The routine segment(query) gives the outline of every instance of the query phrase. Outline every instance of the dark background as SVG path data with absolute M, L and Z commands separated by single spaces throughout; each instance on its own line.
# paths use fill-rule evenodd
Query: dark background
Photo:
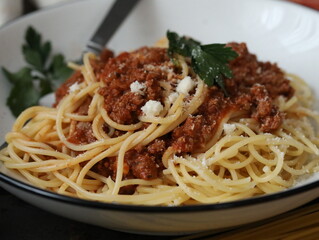
M 172 238 L 170 237 L 146 236 L 119 232 L 78 222 L 57 216 L 33 206 L 17 198 L 0 187 L 0 239 L 3 240 L 48 240 L 83 240 L 122 239 L 129 240 L 133 239 L 148 240 L 155 240 L 160 239 L 167 240 Z

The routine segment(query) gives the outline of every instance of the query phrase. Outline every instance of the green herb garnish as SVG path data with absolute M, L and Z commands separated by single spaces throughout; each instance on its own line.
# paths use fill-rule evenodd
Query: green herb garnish
M 25 37 L 25 42 L 22 47 L 22 52 L 27 65 L 17 72 L 13 73 L 2 67 L 2 70 L 5 76 L 13 86 L 7 100 L 7 104 L 14 116 L 18 116 L 24 109 L 38 104 L 41 97 L 55 90 L 65 79 L 69 77 L 72 72 L 67 66 L 63 55 L 59 54 L 51 55 L 52 47 L 49 41 L 42 43 L 42 37 L 33 27 L 29 27 L 26 32 Z
M 232 78 L 232 72 L 228 65 L 229 61 L 237 57 L 239 55 L 230 47 L 228 47 L 224 44 L 217 44 L 201 45 L 200 42 L 194 40 L 189 38 L 184 37 L 180 37 L 177 33 L 173 32 L 167 31 L 167 36 L 169 43 L 168 53 L 171 58 L 174 58 L 175 53 L 191 59 L 191 65 L 194 71 L 208 86 L 217 85 L 227 94 L 224 84 L 224 77 L 228 78 Z

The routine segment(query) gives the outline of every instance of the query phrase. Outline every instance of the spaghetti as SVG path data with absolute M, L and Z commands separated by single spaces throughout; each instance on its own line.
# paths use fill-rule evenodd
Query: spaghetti
M 245 44 L 229 43 L 231 47 L 239 53 L 239 57 L 229 63 L 235 77 L 225 80 L 228 97 L 216 86 L 209 87 L 190 69 L 189 60 L 179 56 L 177 65 L 172 63 L 163 48 L 142 48 L 130 53 L 125 52 L 115 58 L 108 49 L 99 57 L 89 53 L 84 56 L 83 65 L 69 64 L 75 71 L 72 77 L 56 91 L 57 102 L 53 108 L 38 106 L 27 109 L 18 117 L 11 131 L 6 135 L 7 147 L 1 151 L 0 158 L 6 168 L 16 170 L 35 186 L 69 196 L 98 201 L 146 205 L 182 205 L 202 203 L 215 203 L 240 199 L 280 191 L 293 186 L 298 176 L 319 171 L 319 140 L 315 128 L 319 121 L 319 115 L 311 109 L 312 95 L 306 83 L 295 75 L 285 74 L 274 64 L 258 62 L 255 56 L 248 52 Z

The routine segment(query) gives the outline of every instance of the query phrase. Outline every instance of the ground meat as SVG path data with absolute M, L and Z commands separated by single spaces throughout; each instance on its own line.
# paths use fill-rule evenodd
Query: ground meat
M 88 98 L 87 97 L 75 112 L 76 113 L 80 115 L 87 115 L 88 113 L 89 107 L 91 103 L 92 99 L 93 98 L 89 97 Z
M 75 82 L 79 83 L 84 81 L 84 79 L 80 71 L 76 71 L 72 76 L 57 89 L 55 93 L 56 103 L 55 101 L 54 106 L 57 106 L 60 101 L 64 96 L 68 94 L 70 86 L 72 86 Z
M 71 130 L 67 139 L 68 141 L 73 143 L 76 144 L 87 144 L 96 141 L 96 139 L 93 134 L 92 126 L 92 122 L 78 122 L 73 120 L 72 124 L 74 128 L 71 127 L 72 130 Z M 76 113 L 80 115 L 87 115 L 90 103 L 91 103 L 92 98 L 86 98 L 82 104 L 75 112 Z
M 231 94 L 230 98 L 234 103 L 238 105 L 239 109 L 247 111 L 251 117 L 260 123 L 260 131 L 265 132 L 271 132 L 279 128 L 282 123 L 284 116 L 273 103 L 273 100 L 279 96 L 283 96 L 289 98 L 294 95 L 294 90 L 289 83 L 289 80 L 285 78 L 283 71 L 275 64 L 268 62 L 263 62 L 257 61 L 256 55 L 249 53 L 249 52 L 245 43 L 231 43 L 227 45 L 231 47 L 240 55 L 229 63 L 233 73 L 233 78 L 226 80 L 226 89 Z
M 110 59 L 105 66 L 102 78 L 106 86 L 98 92 L 105 98 L 105 108 L 112 120 L 121 124 L 132 124 L 138 122 L 138 117 L 141 113 L 141 107 L 149 100 L 163 101 L 162 91 L 159 82 L 167 80 L 167 74 L 155 66 L 170 65 L 165 49 L 155 48 L 147 48 L 145 47 L 131 53 L 125 52 L 119 55 L 118 57 Z M 146 84 L 146 89 L 144 94 L 131 93 L 130 89 L 130 84 L 136 81 Z
M 160 154 L 160 155 L 164 153 L 166 149 L 166 144 L 165 140 L 161 139 L 155 139 L 154 141 L 147 146 L 147 149 L 148 153 L 152 154 L 153 155 Z
M 255 84 L 251 89 L 251 91 L 252 99 L 255 104 L 255 109 L 252 114 L 252 117 L 256 120 L 261 123 L 261 125 L 260 130 L 264 132 L 270 132 L 279 128 L 282 123 L 283 119 L 283 113 L 280 112 L 277 106 L 273 105 L 272 100 L 269 95 L 269 94 L 264 85 Z
M 123 178 L 124 179 L 138 178 L 146 180 L 154 179 L 158 176 L 157 173 L 157 168 L 155 160 L 155 156 L 150 155 L 147 151 L 140 152 L 135 149 L 131 149 L 125 153 L 124 159 Z M 102 175 L 107 177 L 111 176 L 114 181 L 116 177 L 117 161 L 116 157 L 111 158 L 107 158 L 100 162 L 96 164 L 96 169 Z
M 106 158 L 100 161 L 94 165 L 92 170 L 106 177 L 111 177 L 115 182 L 116 174 L 116 170 L 117 166 L 115 157 L 110 157 L 112 158 Z M 119 194 L 124 194 L 129 195 L 134 193 L 137 186 L 135 185 L 129 185 L 127 186 L 121 187 L 119 191 Z M 128 164 L 124 161 L 123 174 L 123 179 L 131 179 L 135 177 L 130 173 Z
M 164 140 L 156 139 L 145 147 L 141 146 L 136 146 L 135 148 L 130 150 L 125 153 L 124 160 L 125 165 L 128 167 L 125 175 L 125 179 L 128 176 L 141 179 L 148 180 L 157 178 L 159 174 L 159 170 L 160 166 L 157 162 L 157 159 L 161 159 L 162 155 L 166 149 L 166 143 Z M 113 172 L 113 176 L 117 175 Z
M 211 86 L 208 90 L 205 100 L 199 108 L 195 116 L 189 116 L 183 124 L 179 127 L 174 130 L 172 135 L 173 141 L 172 145 L 176 152 L 181 153 L 190 153 L 203 148 L 207 142 L 211 139 L 215 132 L 216 128 L 215 128 L 223 117 L 233 108 L 234 108 L 234 104 L 231 103 L 229 98 L 225 97 L 224 93 L 220 89 L 215 86 Z
M 125 160 L 128 164 L 131 170 L 133 175 L 137 178 L 143 179 L 147 180 L 154 179 L 158 176 L 155 159 L 156 158 L 152 155 L 151 155 L 146 151 L 139 152 L 134 149 L 129 151 L 125 154 Z
M 273 100 L 280 95 L 289 98 L 294 94 L 294 89 L 289 85 L 289 80 L 285 79 L 284 74 L 275 64 L 259 62 L 254 54 L 249 53 L 246 44 L 242 43 L 231 43 L 227 45 L 231 47 L 239 54 L 239 57 L 229 63 L 233 73 L 233 79 L 225 79 L 226 85 L 226 89 L 230 96 L 226 97 L 224 93 L 217 87 L 213 86 L 208 89 L 208 93 L 203 103 L 200 107 L 196 117 L 192 116 L 188 117 L 182 125 L 173 131 L 173 141 L 172 145 L 177 153 L 190 153 L 203 147 L 208 140 L 212 138 L 215 132 L 215 128 L 223 117 L 230 112 L 239 110 L 247 113 L 247 117 L 251 117 L 260 123 L 260 131 L 265 132 L 270 132 L 279 128 L 282 123 L 284 115 L 280 113 L 278 108 L 273 104 Z
M 263 118 L 271 114 L 272 111 L 275 106 L 272 103 L 272 101 L 270 97 L 269 96 L 268 92 L 265 87 L 265 86 L 257 84 L 256 84 L 250 89 L 251 91 L 252 98 L 255 103 L 256 107 L 256 111 L 252 114 L 252 118 L 253 117 L 258 120 Z
M 166 142 L 162 139 L 156 139 L 145 147 L 139 146 L 126 152 L 124 159 L 123 179 L 127 179 L 138 178 L 146 180 L 155 179 L 159 174 L 159 170 L 163 168 L 161 163 L 157 163 L 157 159 L 160 160 L 162 155 L 166 149 Z M 106 158 L 98 163 L 94 166 L 94 170 L 106 177 L 111 176 L 114 181 L 116 177 L 117 161 L 117 157 L 112 157 L 110 158 Z
M 96 139 L 93 134 L 92 128 L 92 124 L 89 122 L 75 122 L 75 127 L 74 131 L 70 133 L 69 137 L 67 139 L 68 141 L 73 143 L 76 144 L 87 144 L 96 141 Z
M 112 105 L 106 104 L 105 107 L 111 118 L 112 119 L 116 122 L 122 124 L 130 124 L 137 123 L 138 121 L 138 117 L 141 113 L 141 107 L 145 104 L 145 100 L 143 99 L 141 95 L 135 94 L 131 92 L 127 92 L 121 96 L 115 101 L 114 100 Z M 103 94 L 105 94 L 104 92 L 103 90 Z
M 158 177 L 159 169 L 159 164 L 158 166 L 155 160 L 156 158 L 156 153 L 164 150 L 162 144 L 164 144 L 157 141 L 155 144 L 152 144 L 147 148 L 142 150 L 138 148 L 130 150 L 125 154 L 124 160 L 123 175 L 123 179 L 128 179 L 137 178 L 141 179 L 148 180 L 154 179 Z M 117 157 L 110 157 L 98 162 L 93 168 L 93 170 L 106 177 L 110 177 L 114 180 L 116 179 L 117 161 Z M 119 193 L 122 194 L 133 194 L 137 186 L 133 185 L 121 187 Z M 151 155 L 149 151 L 146 149 L 153 150 L 154 155 Z
M 226 96 L 222 90 L 215 86 L 208 87 L 204 101 L 197 111 L 171 132 L 155 140 L 146 146 L 137 146 L 126 153 L 124 159 L 123 179 L 139 178 L 147 180 L 157 178 L 164 167 L 161 160 L 166 149 L 171 146 L 177 154 L 193 153 L 202 149 L 205 145 L 214 135 L 222 119 L 229 114 L 239 112 L 242 116 L 254 118 L 259 124 L 259 132 L 272 132 L 279 128 L 285 116 L 274 104 L 274 100 L 279 96 L 290 98 L 295 93 L 284 74 L 276 64 L 258 61 L 255 55 L 250 53 L 245 43 L 229 43 L 228 46 L 233 48 L 240 55 L 230 62 L 229 66 L 233 73 L 233 77 L 225 80 L 225 85 L 228 95 Z M 124 52 L 115 57 L 111 51 L 104 51 L 98 60 L 90 60 L 98 80 L 103 82 L 105 86 L 98 91 L 104 98 L 104 107 L 112 120 L 121 124 L 131 124 L 139 122 L 138 117 L 142 114 L 141 107 L 149 100 L 155 100 L 164 103 L 164 97 L 160 82 L 165 81 L 172 86 L 176 86 L 177 80 L 181 79 L 180 70 L 173 66 L 167 55 L 166 49 L 144 47 L 132 52 Z M 70 142 L 81 144 L 92 142 L 96 140 L 93 136 L 91 122 L 75 122 L 73 131 L 68 138 Z M 97 163 L 93 169 L 104 176 L 116 178 L 117 158 L 111 157 Z M 70 86 L 76 82 L 80 82 L 84 79 L 77 71 L 56 93 L 58 103 L 62 97 L 66 95 Z M 130 86 L 135 80 L 147 87 L 142 94 L 131 92 Z M 76 112 L 82 115 L 86 115 L 91 98 L 82 104 Z M 120 193 L 130 194 L 134 192 L 136 186 L 121 188 Z M 116 130 L 112 137 L 120 136 L 124 132 Z M 148 127 L 150 123 L 144 123 L 142 129 Z M 107 126 L 103 128 L 107 133 Z
M 114 170 L 117 171 L 110 165 L 114 165 L 113 164 L 111 161 L 112 158 L 105 158 L 94 165 L 92 169 L 93 171 L 97 172 L 103 176 L 108 177 L 112 176 L 113 180 L 116 178 L 113 175 Z M 115 159 L 114 157 L 113 159 Z
M 105 63 L 110 59 L 114 57 L 114 55 L 113 51 L 112 51 L 108 49 L 105 49 L 101 52 L 100 57 L 100 61 L 103 63 Z
M 207 140 L 207 134 L 205 133 L 211 132 L 212 128 L 207 124 L 203 115 L 199 115 L 193 116 L 188 117 L 184 124 L 174 130 L 172 135 L 173 141 L 172 147 L 175 149 L 177 153 L 191 153 L 195 148 L 199 149 L 203 148 Z M 207 128 L 211 128 L 208 131 Z M 211 136 L 211 134 L 208 135 Z
M 156 164 L 157 172 L 158 172 L 157 175 L 160 175 L 161 172 L 164 168 L 162 160 L 162 157 L 164 153 L 169 145 L 171 140 L 170 139 L 168 136 L 163 136 L 163 137 L 156 139 L 144 148 L 146 152 L 150 155 L 154 156 Z M 142 151 L 138 148 L 143 148 L 143 146 L 137 146 L 136 148 L 140 150 L 138 151 Z
M 293 89 L 290 85 L 288 80 L 286 79 L 282 70 L 275 64 L 268 62 L 262 62 L 258 61 L 256 55 L 249 53 L 249 52 L 245 43 L 230 43 L 226 46 L 232 47 L 239 55 L 236 59 L 232 60 L 229 64 L 234 76 L 230 79 L 226 79 L 226 87 L 228 92 L 233 96 L 237 96 L 243 93 L 247 93 L 252 86 L 257 83 L 265 86 L 271 98 L 275 98 L 280 95 L 287 97 L 291 97 L 294 93 Z
M 84 81 L 83 75 L 82 75 L 80 71 L 75 71 L 67 81 L 62 84 L 56 91 L 55 93 L 56 101 L 53 106 L 57 106 L 57 105 L 64 96 L 68 94 L 69 90 L 70 87 L 75 83 L 80 83 Z M 91 64 L 95 74 L 96 74 L 98 80 L 99 78 L 100 80 L 101 73 L 103 72 L 105 65 L 109 59 L 113 57 L 114 56 L 113 52 L 107 49 L 106 49 L 101 52 L 99 59 L 95 60 L 91 60 Z

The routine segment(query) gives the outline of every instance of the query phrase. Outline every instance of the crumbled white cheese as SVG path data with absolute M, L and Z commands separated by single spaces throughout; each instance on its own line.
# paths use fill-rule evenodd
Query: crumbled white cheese
M 134 81 L 134 82 L 130 84 L 130 88 L 131 92 L 136 93 L 142 95 L 144 95 L 144 91 L 146 88 L 146 87 L 145 83 L 141 83 L 137 81 Z
M 172 92 L 168 97 L 169 102 L 172 104 L 176 101 L 179 95 L 177 92 Z
M 158 116 L 163 109 L 163 107 L 161 103 L 158 101 L 150 100 L 145 103 L 145 104 L 141 109 L 144 113 L 146 116 L 150 117 L 154 116 Z
M 78 82 L 76 82 L 70 86 L 69 89 L 69 93 L 76 92 L 74 91 L 80 90 L 80 84 L 79 86 Z
M 189 92 L 194 88 L 196 84 L 191 78 L 192 77 L 186 76 L 185 78 L 181 80 L 177 86 L 176 91 L 180 93 L 182 93 L 186 95 L 188 95 Z
M 226 123 L 223 125 L 223 129 L 226 135 L 229 135 L 235 131 L 236 127 L 236 125 L 234 124 L 230 124 Z

